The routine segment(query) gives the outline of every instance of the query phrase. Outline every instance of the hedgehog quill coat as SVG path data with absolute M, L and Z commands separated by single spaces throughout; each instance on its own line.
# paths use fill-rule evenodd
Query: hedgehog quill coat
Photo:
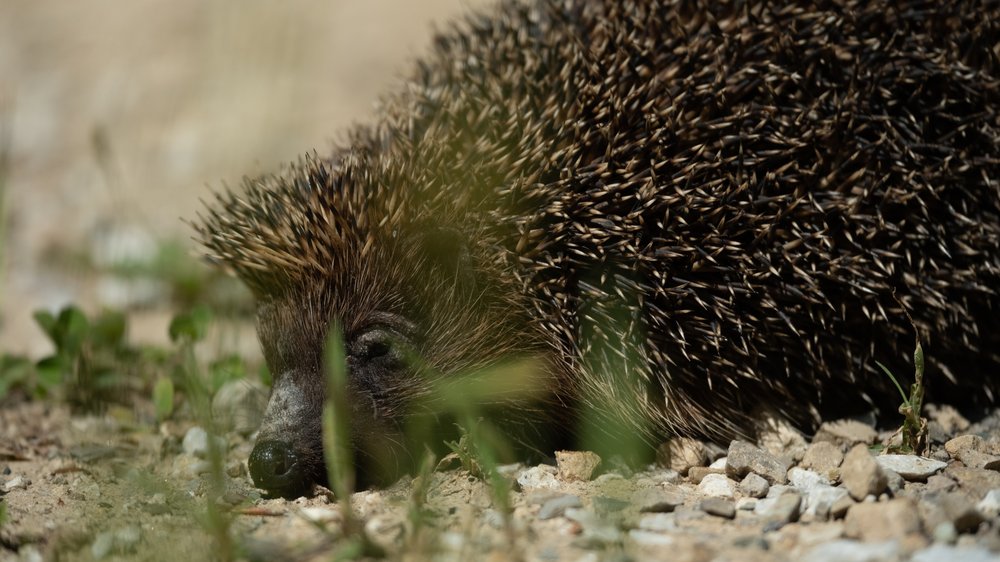
M 883 405 L 889 383 L 873 360 L 907 373 L 915 336 L 905 314 L 911 315 L 927 346 L 933 400 L 964 386 L 991 402 L 1000 366 L 1000 300 L 1000 5 L 996 2 L 799 2 L 788 5 L 732 1 L 573 1 L 504 4 L 492 15 L 473 17 L 441 36 L 400 91 L 384 100 L 377 123 L 357 128 L 333 155 L 307 157 L 275 175 L 247 180 L 243 194 L 224 193 L 196 228 L 212 260 L 233 271 L 251 287 L 260 302 L 259 335 L 276 382 L 256 453 L 262 487 L 288 492 L 290 483 L 318 479 L 322 344 L 333 321 L 344 327 L 356 447 L 379 442 L 401 450 L 400 428 L 434 377 L 446 378 L 522 356 L 538 359 L 541 396 L 520 406 L 524 423 L 570 423 L 581 407 L 654 440 L 673 433 L 725 438 L 752 432 L 752 411 L 763 404 L 806 426 L 825 413 L 868 402 Z M 404 345 L 427 366 L 419 377 L 397 348 Z

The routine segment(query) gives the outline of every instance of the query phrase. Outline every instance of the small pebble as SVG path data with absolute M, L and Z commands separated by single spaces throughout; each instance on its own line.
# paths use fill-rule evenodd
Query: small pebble
M 911 562 L 997 562 L 997 554 L 983 547 L 955 547 L 942 544 L 935 544 L 912 555 Z
M 845 521 L 844 533 L 847 537 L 870 541 L 899 540 L 911 534 L 921 532 L 921 523 L 915 503 L 909 498 L 897 498 L 885 502 L 856 504 L 849 509 Z
M 633 499 L 633 503 L 639 506 L 639 511 L 643 513 L 666 513 L 673 512 L 676 508 L 684 503 L 684 496 L 680 493 L 676 493 L 659 490 L 645 490 L 637 492 Z
M 601 457 L 592 452 L 584 451 L 556 451 L 555 455 L 560 477 L 567 481 L 589 481 L 592 477 L 594 472 L 601 463 Z
M 1000 516 L 1000 489 L 993 489 L 988 492 L 981 501 L 977 503 L 977 508 L 986 518 L 994 518 Z
M 523 491 L 527 491 L 547 489 L 557 489 L 561 486 L 555 475 L 557 468 L 546 465 L 539 465 L 525 469 L 518 475 L 516 480 L 518 484 Z
M 860 444 L 855 446 L 848 452 L 842 465 L 841 476 L 843 484 L 853 498 L 859 501 L 872 494 L 878 494 L 885 490 L 888 484 L 888 480 L 885 474 L 869 452 L 866 446 Z
M 751 472 L 757 473 L 764 478 L 771 484 L 784 484 L 787 480 L 787 466 L 768 452 L 744 441 L 734 440 L 730 445 L 727 457 L 726 472 L 733 479 L 740 480 Z
M 713 474 L 720 475 L 725 474 L 723 470 L 704 467 L 691 467 L 688 472 L 688 479 L 694 484 L 699 484 L 708 475 Z
M 734 483 L 727 477 L 721 474 L 707 474 L 698 485 L 698 491 L 707 496 L 723 498 L 733 498 L 735 489 Z
M 769 486 L 768 482 L 764 478 L 757 474 L 752 472 L 747 474 L 745 478 L 740 483 L 738 489 L 742 495 L 752 498 L 761 498 L 767 495 Z
M 926 481 L 929 477 L 945 468 L 947 463 L 928 458 L 911 455 L 888 454 L 875 457 L 876 462 L 884 469 L 892 470 L 907 481 Z
M 868 543 L 841 539 L 821 544 L 811 549 L 801 558 L 801 562 L 885 562 L 899 560 L 901 545 L 896 541 L 878 542 Z
M 823 423 L 817 431 L 813 439 L 813 443 L 827 441 L 843 448 L 849 448 L 858 444 L 871 445 L 876 441 L 878 434 L 871 426 L 857 421 L 848 419 Z
M 809 445 L 801 462 L 801 467 L 814 470 L 820 473 L 828 472 L 839 467 L 843 461 L 844 455 L 839 447 L 828 441 L 819 441 Z
M 702 467 L 708 464 L 708 455 L 704 445 L 701 441 L 689 438 L 678 437 L 660 445 L 657 450 L 657 462 L 662 466 L 672 469 L 682 475 L 687 475 L 691 467 Z
M 730 519 L 735 517 L 736 510 L 733 502 L 720 498 L 707 498 L 701 502 L 700 507 L 701 510 L 712 515 Z
M 27 487 L 29 483 L 26 479 L 19 475 L 14 477 L 10 480 L 4 484 L 3 488 L 4 492 L 8 493 L 15 490 L 28 488 Z

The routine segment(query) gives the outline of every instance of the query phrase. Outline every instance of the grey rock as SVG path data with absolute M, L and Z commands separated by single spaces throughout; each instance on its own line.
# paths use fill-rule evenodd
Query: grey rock
M 961 453 L 965 451 L 975 451 L 985 453 L 985 443 L 980 436 L 972 434 L 968 434 L 955 437 L 946 442 L 944 446 L 945 450 L 954 458 L 958 458 Z
M 646 531 L 669 532 L 676 531 L 678 528 L 675 517 L 671 514 L 663 513 L 654 513 L 641 516 L 638 522 L 638 528 Z
M 182 448 L 185 453 L 200 458 L 207 458 L 209 454 L 209 435 L 202 427 L 194 426 L 187 431 L 182 442 Z M 225 439 L 216 435 L 213 439 L 213 444 L 219 454 L 224 456 L 227 450 L 227 445 Z
M 937 474 L 928 478 L 925 491 L 929 493 L 947 491 L 951 491 L 957 488 L 957 484 L 955 480 L 943 474 Z
M 678 492 L 671 492 L 660 490 L 640 490 L 635 493 L 633 497 L 633 503 L 637 505 L 641 513 L 666 513 L 673 512 L 676 508 L 684 503 L 684 495 Z
M 954 544 L 958 537 L 958 532 L 953 523 L 946 521 L 936 525 L 932 532 L 932 538 L 934 542 L 949 544 Z
M 107 531 L 98 534 L 95 538 L 91 545 L 91 553 L 94 559 L 99 560 L 106 558 L 112 551 L 114 547 L 114 538 L 113 533 Z
M 95 538 L 91 545 L 91 553 L 94 559 L 100 560 L 105 558 L 112 554 L 126 555 L 135 552 L 136 548 L 141 540 L 141 529 L 137 526 L 128 526 L 111 531 L 100 532 Z
M 716 459 L 710 464 L 707 468 L 720 470 L 725 471 L 727 464 L 727 457 L 723 456 Z
M 701 482 L 707 475 L 714 474 L 720 475 L 725 474 L 725 470 L 705 467 L 691 467 L 687 474 L 690 481 L 695 484 L 700 484 Z
M 539 465 L 525 469 L 519 473 L 516 480 L 521 489 L 526 492 L 536 490 L 543 490 L 558 489 L 560 484 L 556 477 L 556 468 L 548 465 Z
M 574 495 L 561 495 L 548 500 L 544 503 L 539 510 L 538 515 L 538 519 L 545 520 L 564 515 L 567 508 L 578 508 L 582 507 L 582 503 L 579 497 Z
M 621 532 L 616 526 L 602 519 L 592 512 L 586 510 L 581 508 L 568 508 L 565 513 L 565 517 L 577 522 L 582 527 L 582 534 L 581 538 L 585 545 L 603 545 L 618 542 L 621 538 Z
M 784 484 L 787 480 L 786 472 L 788 468 L 786 464 L 780 461 L 770 453 L 744 441 L 734 440 L 730 445 L 727 458 L 726 474 L 736 480 L 740 480 L 752 471 L 763 477 L 771 484 Z
M 986 518 L 994 518 L 1000 516 L 1000 489 L 992 489 L 977 504 L 977 508 Z
M 982 438 L 977 435 L 970 434 L 957 437 L 945 443 L 945 449 L 951 457 L 957 459 L 970 468 L 985 468 L 991 470 L 1000 470 L 1000 456 L 995 455 Z
M 854 499 L 860 501 L 870 494 L 877 495 L 887 488 L 888 480 L 885 474 L 869 452 L 866 446 L 860 444 L 853 447 L 846 455 L 841 471 L 843 485 Z
M 723 498 L 734 498 L 735 485 L 729 478 L 721 474 L 707 474 L 698 485 L 698 491 L 707 496 Z
M 883 472 L 885 473 L 887 480 L 887 489 L 894 494 L 896 494 L 904 489 L 906 481 L 902 476 L 892 470 L 883 467 Z
M 801 507 L 802 497 L 795 493 L 785 493 L 778 497 L 776 501 L 766 513 L 768 521 L 768 528 L 773 529 L 779 528 L 785 524 L 797 521 L 801 513 Z
M 886 562 L 899 560 L 901 554 L 899 542 L 894 541 L 866 543 L 850 540 L 835 540 L 817 546 L 808 551 L 801 560 L 805 562 Z
M 944 473 L 956 481 L 959 487 L 967 492 L 977 501 L 983 498 L 992 489 L 1000 488 L 1000 472 L 981 468 L 976 468 L 949 466 Z
M 888 454 L 875 457 L 876 462 L 884 469 L 892 470 L 908 481 L 925 481 L 932 475 L 944 469 L 947 465 L 947 463 L 920 456 L 912 455 Z
M 756 427 L 757 445 L 778 458 L 802 459 L 808 444 L 801 433 L 788 422 L 779 416 L 775 415 L 769 415 Z
M 914 501 L 909 498 L 897 498 L 886 502 L 864 503 L 856 504 L 849 509 L 845 521 L 844 535 L 848 537 L 860 539 L 866 541 L 879 541 L 901 539 L 911 534 L 921 532 L 921 522 Z
M 911 562 L 997 562 L 997 554 L 985 548 L 977 547 L 955 547 L 942 544 L 936 544 L 912 554 Z
M 5 493 L 20 489 L 26 489 L 30 482 L 23 477 L 19 475 L 14 477 L 8 481 L 3 485 L 3 489 Z
M 217 391 L 212 400 L 212 406 L 213 419 L 222 424 L 224 428 L 234 431 L 244 436 L 248 436 L 260 426 L 267 403 L 268 391 L 263 385 L 258 382 L 247 379 L 228 381 Z
M 769 485 L 766 479 L 755 473 L 752 472 L 747 474 L 745 478 L 739 484 L 738 489 L 743 496 L 754 498 L 762 498 L 767 494 Z
M 957 492 L 940 494 L 936 499 L 937 506 L 943 513 L 947 520 L 951 522 L 959 533 L 975 531 L 985 519 L 982 513 L 977 508 L 977 506 L 967 495 Z
M 808 514 L 818 516 L 822 519 L 826 519 L 835 513 L 835 508 L 845 498 L 853 504 L 846 489 L 832 486 L 817 486 L 809 491 L 804 500 L 804 506 L 803 511 Z M 846 513 L 846 507 L 843 512 Z
M 830 483 L 829 479 L 819 473 L 797 467 L 793 467 L 788 472 L 788 479 L 790 484 L 804 494 L 808 494 L 812 490 L 821 487 L 829 487 Z
M 709 460 L 708 454 L 703 443 L 695 439 L 679 437 L 670 440 L 660 445 L 657 450 L 657 461 L 660 465 L 676 471 L 682 475 L 687 475 L 691 467 L 702 467 L 708 464 Z
M 943 430 L 949 434 L 953 434 L 967 430 L 970 426 L 970 422 L 953 407 L 948 405 L 925 404 L 924 410 L 931 420 L 941 426 Z
M 701 510 L 712 515 L 730 519 L 735 517 L 736 510 L 733 502 L 722 498 L 714 497 L 716 498 L 707 498 L 701 502 L 700 507 Z
M 874 443 L 877 438 L 877 432 L 869 425 L 854 420 L 847 419 L 823 423 L 817 431 L 813 439 L 813 443 L 824 441 L 830 442 L 842 448 L 849 448 L 859 444 L 870 445 Z
M 828 441 L 818 441 L 809 445 L 800 464 L 802 468 L 811 469 L 821 473 L 828 472 L 839 467 L 843 463 L 844 455 L 839 447 Z
M 567 481 L 589 481 L 592 477 L 594 472 L 601 463 L 601 457 L 592 452 L 586 451 L 555 451 L 556 461 L 560 477 Z
M 848 494 L 844 494 L 844 496 L 837 500 L 831 505 L 830 512 L 830 517 L 836 519 L 840 519 L 845 517 L 850 508 L 854 506 L 856 502 Z

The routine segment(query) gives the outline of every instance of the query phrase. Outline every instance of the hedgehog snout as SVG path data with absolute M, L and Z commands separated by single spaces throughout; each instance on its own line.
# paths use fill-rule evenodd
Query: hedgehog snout
M 311 483 L 310 479 L 306 477 L 306 471 L 290 443 L 277 440 L 264 440 L 257 443 L 249 456 L 248 465 L 250 474 L 256 486 L 269 491 L 273 495 L 289 498 L 299 497 Z

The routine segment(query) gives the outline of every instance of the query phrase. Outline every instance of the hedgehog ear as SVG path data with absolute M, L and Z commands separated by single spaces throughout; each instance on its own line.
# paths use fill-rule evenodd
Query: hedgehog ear
M 438 226 L 429 226 L 422 229 L 417 237 L 417 250 L 431 270 L 445 277 L 465 278 L 471 274 L 471 256 L 468 243 L 462 232 L 455 228 Z

